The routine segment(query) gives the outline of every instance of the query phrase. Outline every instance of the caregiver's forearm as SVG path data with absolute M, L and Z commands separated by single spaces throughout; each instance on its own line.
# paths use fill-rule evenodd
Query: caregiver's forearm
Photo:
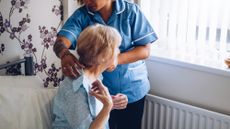
M 71 42 L 66 38 L 61 36 L 58 36 L 53 47 L 53 51 L 55 52 L 56 56 L 60 58 L 61 57 L 62 57 L 66 50 L 67 51 L 69 50 L 67 49 L 71 46 Z
M 136 61 L 145 59 L 149 57 L 150 53 L 150 43 L 147 44 L 143 46 L 138 46 L 131 50 L 127 52 L 121 53 L 119 54 L 118 59 L 118 64 L 124 64 L 131 63 Z

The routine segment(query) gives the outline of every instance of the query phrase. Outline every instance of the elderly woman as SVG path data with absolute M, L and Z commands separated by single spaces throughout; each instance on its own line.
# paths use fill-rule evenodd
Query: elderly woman
M 114 28 L 102 25 L 97 24 L 88 27 L 81 33 L 78 39 L 77 52 L 79 56 L 79 62 L 86 67 L 80 72 L 82 73 L 80 77 L 76 79 L 66 77 L 59 87 L 58 92 L 54 99 L 54 104 L 53 111 L 55 118 L 53 122 L 53 129 L 100 129 L 108 128 L 107 122 L 111 110 L 113 106 L 112 100 L 110 95 L 107 89 L 101 82 L 98 78 L 99 78 L 102 72 L 113 65 L 117 58 L 119 51 L 119 46 L 121 41 L 121 37 L 118 31 Z

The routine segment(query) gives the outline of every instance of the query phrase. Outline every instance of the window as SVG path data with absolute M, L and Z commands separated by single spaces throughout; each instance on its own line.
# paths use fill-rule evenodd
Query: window
M 153 49 L 152 53 L 169 58 L 177 59 L 182 60 L 188 62 L 214 66 L 221 67 L 226 67 L 223 60 L 230 56 L 230 7 L 229 9 L 230 1 L 228 0 L 142 0 L 140 4 L 142 10 L 145 14 L 151 23 L 157 34 L 159 38 L 157 42 L 153 44 L 152 49 Z

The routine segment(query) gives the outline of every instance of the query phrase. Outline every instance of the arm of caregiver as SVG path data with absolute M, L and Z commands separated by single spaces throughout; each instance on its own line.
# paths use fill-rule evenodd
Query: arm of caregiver
M 152 44 L 148 43 L 145 45 L 141 46 L 137 46 L 133 49 L 129 51 L 122 53 L 121 52 L 118 56 L 118 62 L 114 62 L 114 65 L 107 69 L 107 71 L 113 71 L 116 67 L 117 65 L 122 64 L 126 64 L 131 63 L 136 61 L 141 60 L 148 58 L 150 54 L 151 45 Z
M 69 49 L 71 45 L 71 42 L 66 38 L 62 36 L 58 36 L 53 48 L 53 49 L 55 53 L 61 60 L 62 71 L 65 76 L 73 78 L 77 78 L 80 74 L 81 73 L 77 70 L 83 68 L 84 68 L 84 66 L 80 64 L 76 57 L 71 53 L 70 53 Z
M 148 58 L 150 54 L 150 49 L 151 45 L 149 42 L 148 44 L 141 46 L 137 46 L 133 49 L 130 51 L 129 51 L 119 54 L 118 59 L 118 64 L 126 64 L 131 63 L 136 61 L 141 60 Z

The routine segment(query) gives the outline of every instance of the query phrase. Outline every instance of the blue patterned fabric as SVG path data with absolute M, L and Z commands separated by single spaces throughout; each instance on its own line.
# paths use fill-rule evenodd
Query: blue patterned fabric
M 55 118 L 52 125 L 54 129 L 87 129 L 89 128 L 91 123 L 102 108 L 102 104 L 94 97 L 90 95 L 89 94 L 90 83 L 89 82 L 85 76 L 81 76 L 77 79 L 73 80 L 69 78 L 65 78 L 63 82 L 62 82 L 54 99 L 53 113 Z M 107 123 L 105 129 L 109 129 L 108 125 Z

